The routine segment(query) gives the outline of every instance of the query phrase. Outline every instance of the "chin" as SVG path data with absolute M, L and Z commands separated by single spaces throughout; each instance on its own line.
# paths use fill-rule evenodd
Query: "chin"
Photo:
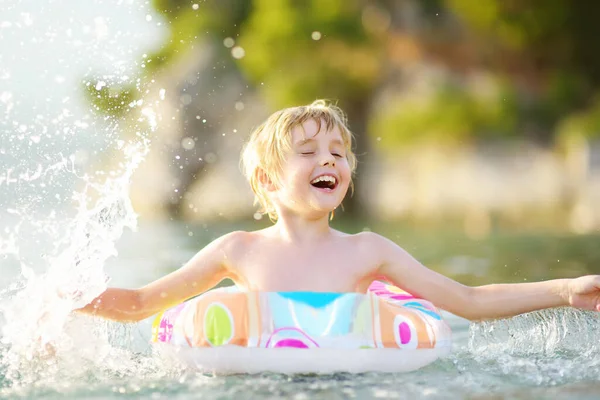
M 337 196 L 332 196 L 328 198 L 324 198 L 320 196 L 315 196 L 308 202 L 310 206 L 315 212 L 322 213 L 331 213 L 341 205 L 343 198 L 341 199 Z
M 319 206 L 315 207 L 317 212 L 329 215 L 328 214 L 333 212 L 338 208 L 340 204 L 338 203 L 334 203 L 336 204 L 320 204 Z

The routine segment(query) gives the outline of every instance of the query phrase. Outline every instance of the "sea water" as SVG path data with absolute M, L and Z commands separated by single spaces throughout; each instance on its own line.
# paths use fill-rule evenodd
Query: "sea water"
M 133 135 L 125 136 L 119 122 L 92 111 L 75 88 L 86 84 L 86 75 L 95 74 L 111 84 L 135 76 L 137 58 L 160 31 L 160 21 L 143 1 L 85 1 L 4 1 L 0 18 L 0 382 L 0 398 L 203 398 L 214 399 L 245 398 L 276 399 L 409 398 L 487 398 L 495 395 L 514 398 L 600 398 L 598 343 L 599 320 L 596 314 L 565 309 L 549 310 L 498 321 L 476 324 L 445 314 L 454 332 L 454 349 L 450 355 L 418 371 L 404 374 L 349 374 L 288 376 L 273 373 L 250 376 L 210 376 L 167 363 L 156 355 L 150 343 L 150 321 L 122 325 L 71 313 L 91 300 L 108 286 L 139 287 L 177 268 L 226 227 L 192 226 L 178 223 L 152 224 L 139 222 L 127 192 L 133 175 L 152 147 L 152 133 L 156 123 L 156 107 L 152 104 L 131 106 L 140 116 Z M 108 165 L 96 161 L 104 156 L 113 160 Z
M 453 329 L 454 348 L 450 355 L 420 370 L 402 374 L 369 373 L 365 374 L 293 375 L 267 373 L 256 376 L 211 376 L 167 363 L 155 354 L 150 343 L 150 320 L 134 324 L 119 324 L 65 313 L 58 307 L 50 311 L 49 321 L 42 325 L 25 322 L 48 310 L 43 304 L 21 300 L 19 304 L 7 301 L 27 289 L 28 284 L 22 284 L 11 296 L 2 295 L 3 311 L 9 303 L 22 312 L 4 324 L 3 328 L 23 327 L 18 342 L 3 336 L 0 366 L 0 397 L 17 398 L 191 398 L 345 399 L 350 398 L 489 398 L 494 395 L 512 398 L 597 398 L 600 394 L 600 359 L 596 336 L 600 322 L 595 314 L 571 309 L 546 310 L 499 321 L 473 324 L 447 313 L 443 314 Z M 105 273 L 111 277 L 111 285 L 122 287 L 138 287 L 177 268 L 213 237 L 230 226 L 208 227 L 178 223 L 141 223 L 134 231 L 127 227 L 115 242 L 114 256 L 100 263 Z M 41 331 L 54 347 L 54 355 L 49 356 L 43 346 L 33 340 Z M 46 287 L 57 287 L 47 277 Z M 32 344 L 27 347 L 26 336 Z

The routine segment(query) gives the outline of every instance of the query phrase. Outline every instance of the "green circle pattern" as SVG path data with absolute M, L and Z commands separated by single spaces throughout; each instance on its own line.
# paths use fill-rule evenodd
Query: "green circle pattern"
M 204 332 L 206 340 L 213 346 L 219 346 L 227 344 L 231 339 L 233 335 L 233 322 L 229 312 L 222 304 L 216 304 L 214 303 L 207 307 L 204 319 Z

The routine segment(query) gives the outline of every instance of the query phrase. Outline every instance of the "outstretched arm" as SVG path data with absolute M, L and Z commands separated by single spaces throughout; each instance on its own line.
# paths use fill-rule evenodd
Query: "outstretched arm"
M 425 267 L 404 250 L 391 241 L 378 235 L 372 234 L 370 239 L 381 259 L 378 274 L 384 276 L 393 283 L 416 296 L 429 300 L 441 308 L 469 320 L 480 320 L 502 318 L 542 309 L 569 305 L 583 309 L 600 311 L 600 276 L 587 276 L 575 279 L 560 279 L 541 282 L 510 284 L 495 284 L 476 287 L 466 286 Z
M 139 321 L 188 299 L 213 287 L 222 280 L 228 277 L 230 268 L 227 256 L 230 250 L 234 246 L 238 236 L 238 232 L 233 232 L 214 241 L 199 252 L 181 268 L 139 289 L 129 289 L 109 288 L 89 304 L 76 311 L 118 321 L 127 322 Z

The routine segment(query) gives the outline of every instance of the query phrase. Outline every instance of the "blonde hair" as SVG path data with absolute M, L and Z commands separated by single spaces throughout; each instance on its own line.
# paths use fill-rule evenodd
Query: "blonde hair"
M 260 213 L 269 215 L 272 221 L 277 219 L 277 214 L 275 209 L 260 181 L 260 174 L 264 173 L 268 179 L 276 185 L 280 184 L 280 175 L 286 155 L 292 150 L 291 132 L 294 128 L 310 120 L 314 120 L 317 124 L 319 133 L 323 125 L 329 131 L 337 127 L 340 131 L 346 151 L 346 155 L 352 174 L 356 170 L 356 157 L 352 150 L 353 135 L 348 128 L 346 115 L 340 108 L 324 100 L 317 100 L 309 105 L 293 107 L 280 110 L 274 113 L 264 122 L 253 131 L 241 154 L 241 167 L 255 195 L 254 205 L 260 204 Z

